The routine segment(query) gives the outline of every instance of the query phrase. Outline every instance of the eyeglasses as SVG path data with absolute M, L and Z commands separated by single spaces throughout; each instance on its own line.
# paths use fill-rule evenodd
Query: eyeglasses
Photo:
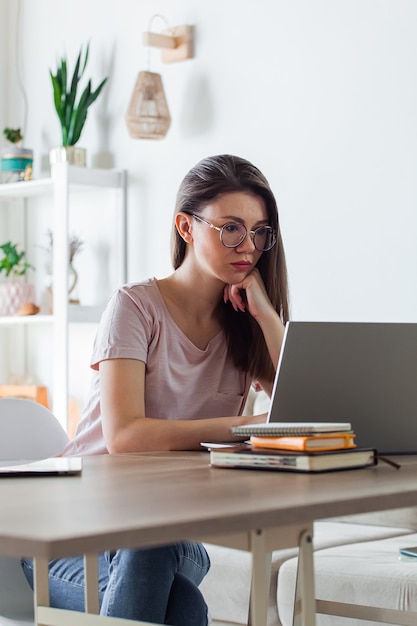
M 262 226 L 254 230 L 247 230 L 244 224 L 237 222 L 229 222 L 220 227 L 218 227 L 194 213 L 188 213 L 196 219 L 208 225 L 215 230 L 219 231 L 221 243 L 228 248 L 236 248 L 243 242 L 249 233 L 255 247 L 258 251 L 268 251 L 275 245 L 277 238 L 276 230 L 269 226 Z

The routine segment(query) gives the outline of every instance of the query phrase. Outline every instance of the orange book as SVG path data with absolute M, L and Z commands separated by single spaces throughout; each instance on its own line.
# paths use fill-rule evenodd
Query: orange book
M 284 436 L 280 437 L 254 436 L 250 436 L 250 443 L 253 448 L 264 448 L 299 451 L 320 452 L 329 450 L 348 449 L 357 447 L 354 441 L 355 434 L 351 433 L 328 433 L 328 434 L 305 436 Z

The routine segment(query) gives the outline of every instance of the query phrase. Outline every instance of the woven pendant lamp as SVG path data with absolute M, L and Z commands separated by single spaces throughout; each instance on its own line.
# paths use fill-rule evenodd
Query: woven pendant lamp
M 138 76 L 128 108 L 125 118 L 129 134 L 132 138 L 138 139 L 161 139 L 165 137 L 171 124 L 171 119 L 162 83 L 162 79 L 160 74 L 148 71 L 141 71 Z

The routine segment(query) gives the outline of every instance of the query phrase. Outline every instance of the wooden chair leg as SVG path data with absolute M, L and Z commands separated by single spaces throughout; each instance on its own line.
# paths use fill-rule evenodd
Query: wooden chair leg
M 313 547 L 313 539 L 310 531 L 305 531 L 301 533 L 299 541 L 299 555 L 298 559 L 296 583 L 293 619 L 293 626 L 315 626 L 315 599 L 314 576 Z

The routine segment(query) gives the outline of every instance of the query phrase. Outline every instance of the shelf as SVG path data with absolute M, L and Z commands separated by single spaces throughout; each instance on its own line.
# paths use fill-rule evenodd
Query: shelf
M 44 315 L 38 314 L 36 315 L 26 315 L 0 316 L 0 326 L 30 325 L 45 324 L 49 324 L 53 322 L 53 315 Z
M 100 306 L 69 305 L 68 311 L 69 323 L 97 323 L 100 319 L 104 307 Z M 54 320 L 54 315 L 39 314 L 34 315 L 26 315 L 0 316 L 0 326 L 31 325 L 52 324 Z
M 93 191 L 100 187 L 105 188 L 115 188 L 124 189 L 125 171 L 112 169 L 82 168 L 80 167 L 68 166 L 68 182 L 73 186 L 84 189 L 91 188 Z
M 53 191 L 53 182 L 51 178 L 46 178 L 30 181 L 24 181 L 13 183 L 6 183 L 0 184 L 0 199 L 8 200 L 12 198 L 26 198 L 43 196 Z
M 97 190 L 97 188 L 123 188 L 123 180 L 124 172 L 118 170 L 108 169 L 94 169 L 68 166 L 68 182 L 71 186 L 72 191 L 80 190 Z M 34 180 L 0 184 L 0 200 L 9 200 L 12 198 L 27 198 L 43 196 L 53 193 L 54 187 L 54 182 L 53 178 L 49 177 Z
M 73 305 L 69 305 L 68 313 L 69 315 L 69 323 L 96 323 L 100 321 L 100 318 L 104 308 L 104 306 L 93 306 Z
M 117 229 L 109 228 L 109 236 L 113 240 L 118 259 L 117 284 L 124 284 L 127 280 L 127 176 L 125 170 L 84 168 L 72 166 L 67 163 L 59 163 L 52 168 L 50 177 L 21 182 L 0 184 L 0 212 L 6 210 L 7 229 L 16 232 L 21 240 L 25 240 L 29 212 L 52 204 L 52 214 L 48 213 L 54 244 L 52 259 L 53 295 L 53 315 L 38 314 L 33 316 L 18 316 L 0 317 L 0 330 L 4 328 L 7 335 L 8 352 L 4 351 L 3 360 L 18 371 L 25 372 L 27 368 L 28 346 L 32 349 L 42 338 L 35 336 L 42 334 L 34 329 L 46 325 L 51 351 L 51 369 L 45 373 L 51 379 L 50 386 L 53 412 L 65 428 L 67 428 L 69 388 L 69 329 L 71 325 L 94 324 L 99 323 L 104 307 L 101 297 L 97 299 L 101 304 L 90 306 L 68 304 L 68 232 L 71 212 L 78 205 L 97 206 L 93 194 L 99 192 L 99 198 L 105 192 L 107 204 L 113 204 L 117 210 Z M 90 203 L 90 192 L 93 199 Z

